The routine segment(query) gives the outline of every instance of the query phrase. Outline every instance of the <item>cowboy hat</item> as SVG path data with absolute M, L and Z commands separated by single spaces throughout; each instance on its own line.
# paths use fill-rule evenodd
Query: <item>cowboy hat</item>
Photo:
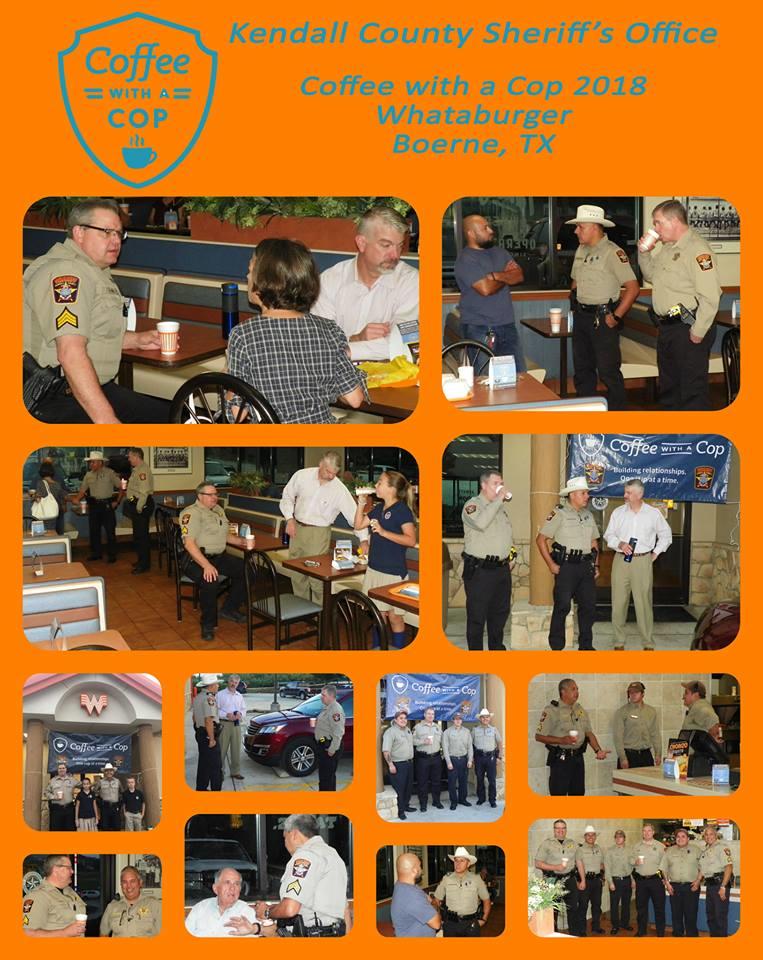
M 565 222 L 568 225 L 584 223 L 596 223 L 604 227 L 614 227 L 615 223 L 605 218 L 603 208 L 598 206 L 588 204 L 578 205 L 576 217 Z
M 561 496 L 565 496 L 572 492 L 579 491 L 587 491 L 590 489 L 584 476 L 570 478 L 567 483 L 559 492 Z
M 477 857 L 470 854 L 463 846 L 457 847 L 454 855 L 448 855 L 448 858 L 454 861 L 458 858 L 464 858 L 469 860 L 469 865 L 471 866 L 475 864 L 477 860 Z

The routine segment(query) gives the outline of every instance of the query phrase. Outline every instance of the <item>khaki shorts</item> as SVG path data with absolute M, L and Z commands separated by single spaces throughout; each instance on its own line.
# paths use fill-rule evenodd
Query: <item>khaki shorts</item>
M 398 583 L 403 579 L 408 579 L 407 576 L 403 578 L 395 574 L 389 574 L 367 568 L 362 585 L 362 592 L 367 595 L 370 589 L 372 589 Z M 373 602 L 379 611 L 384 613 L 391 611 L 401 616 L 405 611 L 374 599 Z

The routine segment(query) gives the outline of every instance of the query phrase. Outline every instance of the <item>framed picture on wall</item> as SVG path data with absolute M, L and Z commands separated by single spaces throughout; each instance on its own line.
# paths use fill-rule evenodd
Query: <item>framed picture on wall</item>
M 191 447 L 182 447 L 155 447 L 150 449 L 150 467 L 153 474 L 192 474 Z

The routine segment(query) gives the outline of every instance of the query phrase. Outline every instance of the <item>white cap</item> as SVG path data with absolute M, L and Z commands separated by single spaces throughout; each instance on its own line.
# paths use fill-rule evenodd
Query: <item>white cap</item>
M 604 227 L 615 227 L 615 223 L 605 218 L 603 208 L 593 205 L 585 204 L 578 206 L 576 218 L 564 222 L 569 225 L 583 223 L 596 223 Z
M 586 491 L 590 490 L 586 479 L 583 475 L 578 477 L 574 477 L 569 480 L 564 488 L 560 490 L 560 495 L 564 496 L 576 491 Z

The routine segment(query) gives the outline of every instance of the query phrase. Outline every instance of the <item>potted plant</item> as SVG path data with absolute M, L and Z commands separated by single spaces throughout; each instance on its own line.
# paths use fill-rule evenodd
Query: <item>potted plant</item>
M 528 880 L 528 921 L 531 931 L 538 936 L 550 936 L 554 931 L 554 911 L 565 914 L 565 900 L 566 890 L 562 880 L 552 880 L 544 877 L 530 876 Z
M 231 493 L 250 496 L 258 496 L 261 490 L 268 485 L 269 481 L 265 475 L 259 472 L 242 473 L 233 473 L 230 478 L 231 488 Z

